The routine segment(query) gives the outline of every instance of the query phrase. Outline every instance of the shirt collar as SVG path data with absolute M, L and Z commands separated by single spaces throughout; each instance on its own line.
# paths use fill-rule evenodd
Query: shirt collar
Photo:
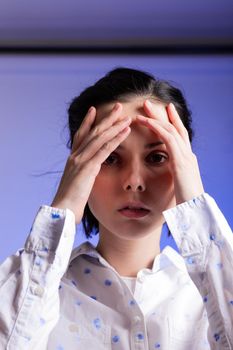
M 182 256 L 174 249 L 170 246 L 166 246 L 162 251 L 160 255 L 159 264 L 160 269 L 163 269 L 167 267 L 167 266 L 174 265 L 178 270 L 182 270 L 183 272 L 187 272 L 187 270 L 185 262 Z M 156 258 L 157 258 L 156 256 L 155 260 L 156 262 Z
M 174 249 L 170 246 L 166 246 L 161 252 L 160 254 L 155 257 L 153 264 L 152 269 L 142 269 L 149 274 L 154 273 L 160 270 L 163 270 L 168 267 L 172 265 L 178 269 L 184 271 L 182 272 L 187 272 L 186 266 L 184 260 L 180 254 Z M 96 249 L 94 245 L 88 241 L 86 241 L 79 246 L 75 248 L 72 252 L 70 259 L 70 263 L 78 257 L 82 255 L 87 255 L 91 257 L 96 259 L 100 264 L 111 269 L 115 270 L 99 253 Z
M 82 255 L 87 255 L 93 258 L 102 265 L 104 266 L 112 269 L 115 270 L 100 254 L 96 249 L 94 245 L 88 241 L 86 241 L 72 251 L 70 259 L 70 263 L 71 263 L 77 258 Z

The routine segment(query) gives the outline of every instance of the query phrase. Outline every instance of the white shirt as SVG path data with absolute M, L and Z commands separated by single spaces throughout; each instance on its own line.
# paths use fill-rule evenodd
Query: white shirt
M 143 269 L 139 271 L 136 278 L 131 280 L 121 277 L 96 250 L 94 246 L 87 242 L 76 248 L 71 255 L 75 232 L 75 217 L 71 211 L 42 206 L 37 215 L 24 249 L 19 251 L 3 263 L 0 270 L 0 349 L 17 350 L 104 350 L 108 349 L 125 350 L 176 350 L 233 349 L 233 235 L 225 219 L 212 198 L 207 193 L 162 213 L 179 249 L 181 256 L 168 245 L 155 259 L 152 269 Z

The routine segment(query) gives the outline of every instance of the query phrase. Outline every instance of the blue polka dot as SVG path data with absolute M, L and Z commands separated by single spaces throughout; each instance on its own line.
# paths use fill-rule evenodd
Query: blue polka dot
M 62 345 L 58 345 L 56 348 L 56 350 L 64 350 L 64 347 Z
M 155 343 L 155 347 L 154 345 L 155 348 L 160 348 L 161 347 L 159 343 Z
M 133 300 L 130 300 L 129 303 L 130 306 L 133 306 L 137 303 Z
M 215 240 L 216 238 L 215 234 L 210 234 L 209 238 L 210 236 L 210 240 Z
M 206 296 L 204 296 L 203 301 L 206 303 L 208 301 L 208 297 Z
M 48 253 L 49 249 L 47 247 L 43 247 L 42 250 L 43 251 L 47 253 Z
M 83 303 L 81 301 L 77 300 L 76 300 L 75 304 L 78 306 L 79 306 Z
M 106 286 L 111 286 L 112 282 L 111 280 L 107 279 L 106 279 L 104 283 Z
M 233 305 L 233 301 L 232 299 L 229 303 L 232 305 Z
M 77 285 L 76 281 L 72 280 L 71 279 L 71 283 L 75 286 L 77 286 Z
M 142 333 L 138 333 L 137 336 L 138 341 L 139 340 L 143 340 L 144 339 L 144 335 Z
M 42 326 L 46 323 L 45 319 L 41 318 L 40 319 L 40 323 Z
M 52 219 L 59 219 L 60 218 L 60 214 L 58 213 L 52 213 L 51 215 Z
M 194 261 L 193 257 L 187 257 L 186 259 L 186 263 L 190 265 L 194 264 L 195 263 L 195 259 Z
M 112 337 L 112 342 L 115 343 L 119 342 L 120 338 L 118 335 L 116 335 Z
M 84 271 L 85 274 L 90 274 L 91 273 L 91 269 L 89 268 L 85 268 Z
M 185 231 L 188 230 L 190 226 L 188 223 L 183 223 L 179 225 L 181 226 L 180 227 L 182 230 L 183 231 L 185 232 L 182 233 L 186 234 L 186 232 Z
M 62 286 L 60 284 L 58 289 L 61 290 L 62 288 Z
M 93 320 L 93 323 L 96 329 L 100 329 L 101 327 L 101 320 L 98 318 L 97 318 Z
M 216 265 L 218 269 L 222 269 L 223 268 L 223 264 L 221 263 L 217 263 Z
M 40 257 L 36 256 L 35 260 L 35 264 L 38 266 L 40 266 L 42 263 L 42 261 Z
M 28 342 L 31 340 L 31 337 L 26 335 L 22 335 L 24 339 L 25 338 Z
M 217 333 L 216 334 L 215 332 L 214 337 L 217 342 L 220 338 L 220 335 Z
M 96 300 L 97 300 L 97 297 L 93 295 L 89 297 L 93 299 Z

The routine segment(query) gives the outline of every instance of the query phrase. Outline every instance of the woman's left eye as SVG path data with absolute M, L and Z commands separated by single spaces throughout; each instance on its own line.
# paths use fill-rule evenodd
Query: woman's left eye
M 161 164 L 165 162 L 168 158 L 168 156 L 164 154 L 158 153 L 152 153 L 150 154 L 146 157 L 146 161 L 150 163 L 151 164 Z

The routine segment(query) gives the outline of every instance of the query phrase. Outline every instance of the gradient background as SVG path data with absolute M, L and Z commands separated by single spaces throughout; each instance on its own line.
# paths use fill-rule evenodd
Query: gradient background
M 233 56 L 229 55 L 195 56 L 157 55 L 81 55 L 63 56 L 9 55 L 5 54 L 0 57 L 0 118 L 1 122 L 0 135 L 0 194 L 1 198 L 0 217 L 1 229 L 0 262 L 23 245 L 40 204 L 50 204 L 55 193 L 69 151 L 66 147 L 68 135 L 66 110 L 72 98 L 80 93 L 84 88 L 93 83 L 109 70 L 117 66 L 124 66 L 142 69 L 151 73 L 160 78 L 168 79 L 182 89 L 193 112 L 193 124 L 195 132 L 193 148 L 198 157 L 205 190 L 214 197 L 232 227 L 233 221 L 231 213 L 233 193 L 232 179 L 233 169 L 233 119 L 232 112 L 233 90 Z M 86 239 L 79 226 L 75 245 Z M 164 231 L 161 243 L 161 247 L 167 244 L 175 245 L 172 239 L 168 240 Z

